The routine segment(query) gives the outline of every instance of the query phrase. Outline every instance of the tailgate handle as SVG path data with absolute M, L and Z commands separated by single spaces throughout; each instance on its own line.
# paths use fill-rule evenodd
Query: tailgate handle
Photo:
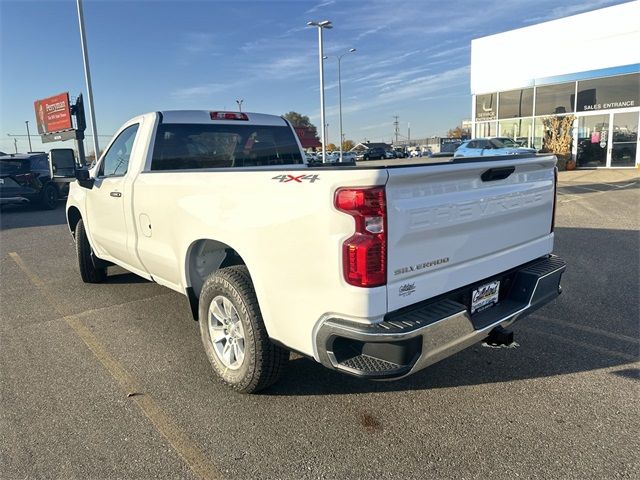
M 505 179 L 511 175 L 515 170 L 515 166 L 509 166 L 511 167 L 506 167 L 492 168 L 482 173 L 481 178 L 483 182 L 501 180 Z

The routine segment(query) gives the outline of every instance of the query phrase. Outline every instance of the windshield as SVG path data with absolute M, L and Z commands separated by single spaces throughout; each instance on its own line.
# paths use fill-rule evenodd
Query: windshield
M 278 126 L 209 124 L 161 124 L 157 131 L 152 161 L 151 170 L 167 170 L 246 167 L 299 164 L 304 163 L 292 129 L 286 126 Z
M 9 175 L 17 173 L 28 170 L 28 160 L 12 159 L 0 159 L 0 173 L 3 174 Z

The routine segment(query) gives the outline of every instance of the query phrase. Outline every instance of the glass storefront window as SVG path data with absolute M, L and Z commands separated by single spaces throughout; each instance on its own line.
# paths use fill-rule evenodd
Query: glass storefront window
M 633 167 L 636 162 L 636 158 L 638 135 L 639 112 L 630 112 L 626 113 L 615 113 L 613 116 L 611 166 L 616 167 Z
M 476 138 L 489 137 L 497 136 L 497 122 L 481 122 L 476 124 L 476 129 L 475 136 Z
M 497 117 L 497 107 L 496 103 L 497 99 L 497 93 L 492 93 L 490 94 L 476 95 L 476 121 L 480 121 L 495 120 Z
M 623 75 L 583 81 L 578 81 L 577 112 L 637 107 L 640 103 L 640 74 Z
M 499 105 L 498 118 L 502 119 L 506 118 L 523 117 L 527 117 L 533 115 L 533 88 L 523 89 L 499 93 Z
M 533 134 L 533 148 L 536 148 L 538 150 L 542 149 L 543 145 L 545 128 L 544 127 L 544 121 L 542 117 L 534 119 Z
M 580 116 L 578 123 L 577 167 L 602 167 L 606 166 L 607 160 L 607 146 L 609 126 L 609 114 L 600 115 Z
M 536 116 L 541 115 L 563 114 L 573 112 L 574 110 L 573 102 L 575 97 L 575 82 L 569 83 L 537 87 L 536 92 L 535 110 Z
M 518 143 L 523 146 L 530 147 L 533 145 L 533 118 L 516 118 L 512 119 L 499 121 L 499 136 L 504 137 L 509 137 Z

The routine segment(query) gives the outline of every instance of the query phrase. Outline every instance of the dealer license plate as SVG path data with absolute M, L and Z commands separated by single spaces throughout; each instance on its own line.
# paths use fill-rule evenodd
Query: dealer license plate
M 471 314 L 473 314 L 489 308 L 498 303 L 500 281 L 494 281 L 481 286 L 473 290 L 472 294 L 471 309 Z

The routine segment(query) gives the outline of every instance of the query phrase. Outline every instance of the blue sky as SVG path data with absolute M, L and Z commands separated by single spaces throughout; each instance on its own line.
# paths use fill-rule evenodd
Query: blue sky
M 279 114 L 292 110 L 308 115 L 319 126 L 319 91 L 317 45 L 317 29 L 306 27 L 306 21 L 330 19 L 335 27 L 325 33 L 325 54 L 334 56 L 356 47 L 357 51 L 342 59 L 343 120 L 346 137 L 355 140 L 392 141 L 394 114 L 399 116 L 401 134 L 406 136 L 409 122 L 412 138 L 440 135 L 470 116 L 471 102 L 469 87 L 470 41 L 475 38 L 624 2 L 612 0 L 467 0 L 435 1 L 430 0 L 202 1 L 84 1 L 84 10 L 98 129 L 100 135 L 111 135 L 126 119 L 144 112 L 169 109 L 237 109 L 235 99 L 244 99 L 243 110 Z M 35 131 L 34 100 L 68 90 L 73 96 L 85 90 L 75 1 L 0 1 L 0 151 L 13 152 L 13 139 L 6 134 L 26 134 L 25 119 Z M 338 117 L 337 62 L 332 56 L 325 63 L 326 100 L 329 141 L 338 143 Z M 522 45 L 522 52 L 534 61 L 544 62 L 544 53 L 535 51 L 535 45 Z M 18 137 L 18 151 L 28 151 L 27 138 Z M 43 148 L 37 137 L 32 137 L 34 151 Z M 46 148 L 68 146 L 72 143 L 47 144 Z M 109 138 L 100 137 L 100 145 L 105 146 Z

